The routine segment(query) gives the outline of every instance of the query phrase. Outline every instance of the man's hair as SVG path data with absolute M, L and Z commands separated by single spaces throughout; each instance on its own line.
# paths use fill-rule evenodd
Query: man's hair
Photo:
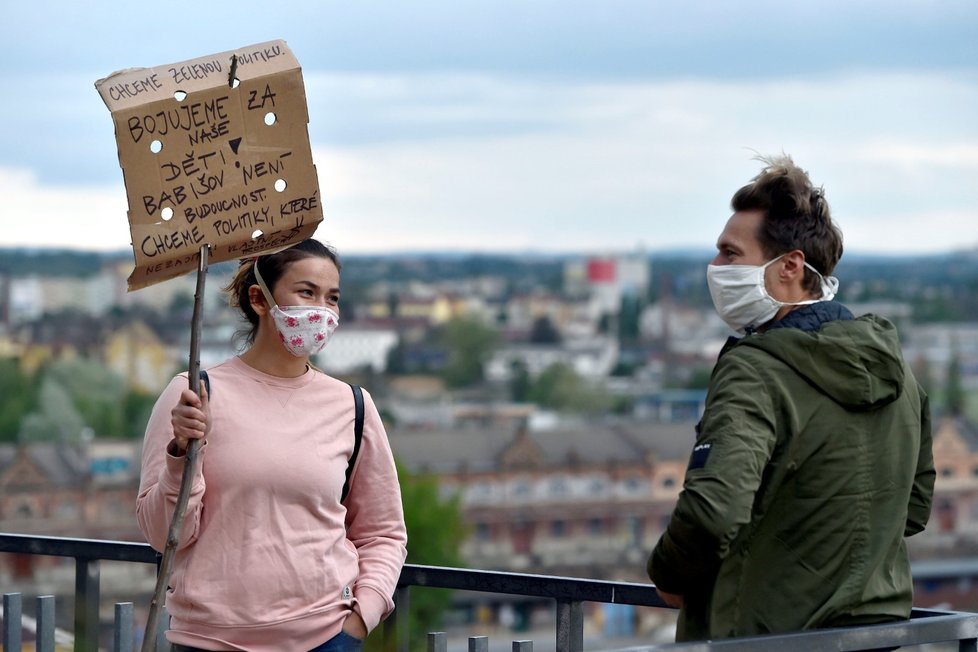
M 831 275 L 843 252 L 842 233 L 832 220 L 822 187 L 814 187 L 807 173 L 796 165 L 788 154 L 777 157 L 758 157 L 766 165 L 757 176 L 733 195 L 731 206 L 734 211 L 761 210 L 764 215 L 757 237 L 767 258 L 771 259 L 795 249 L 802 250 L 807 262 L 824 276 Z M 805 267 L 804 289 L 814 295 L 820 294 L 820 282 L 817 276 Z

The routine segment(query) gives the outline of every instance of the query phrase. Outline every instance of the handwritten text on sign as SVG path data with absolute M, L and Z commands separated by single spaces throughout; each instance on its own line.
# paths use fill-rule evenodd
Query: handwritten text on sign
M 284 41 L 250 47 L 238 54 L 234 77 L 229 77 L 231 53 L 149 70 L 144 69 L 117 74 L 96 84 L 113 113 L 120 159 L 125 174 L 136 270 L 130 278 L 131 290 L 189 271 L 202 244 L 211 245 L 210 259 L 215 262 L 277 249 L 310 236 L 322 218 L 322 207 L 306 129 L 308 119 L 301 74 Z

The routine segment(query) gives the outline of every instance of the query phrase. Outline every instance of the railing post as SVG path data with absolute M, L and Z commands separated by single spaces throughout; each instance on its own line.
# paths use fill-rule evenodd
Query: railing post
M 427 635 L 427 652 L 447 652 L 447 634 L 444 632 L 429 632 Z
M 37 596 L 36 641 L 36 652 L 55 652 L 55 598 L 53 595 Z
M 134 644 L 133 629 L 134 625 L 133 620 L 134 607 L 132 602 L 115 603 L 114 612 L 113 635 L 113 652 L 132 652 Z
M 410 630 L 409 616 L 410 598 L 409 600 L 410 586 L 397 586 L 395 590 L 393 600 L 396 607 L 389 617 L 385 620 L 382 633 L 383 638 L 382 645 L 384 652 L 410 652 L 409 628 Z
M 556 652 L 583 652 L 583 605 L 581 601 L 563 600 L 558 600 L 556 618 Z
M 512 652 L 533 652 L 533 644 L 532 640 L 523 640 L 521 641 L 513 641 L 512 648 Z
M 100 597 L 100 566 L 98 560 L 80 558 L 76 558 L 75 605 L 75 637 L 74 652 L 98 652 L 99 601 Z
M 157 642 L 156 643 L 156 652 L 170 652 L 171 646 L 165 635 L 166 632 L 169 627 L 169 616 L 165 604 L 161 608 L 157 632 L 156 633 Z
M 22 598 L 20 593 L 5 593 L 3 597 L 3 650 L 18 651 L 22 649 Z
M 488 652 L 489 648 L 489 641 L 487 636 L 474 636 L 468 638 L 468 652 Z

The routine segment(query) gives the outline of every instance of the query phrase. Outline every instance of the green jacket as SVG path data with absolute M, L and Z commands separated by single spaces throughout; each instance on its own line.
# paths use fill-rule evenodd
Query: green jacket
M 647 570 L 654 583 L 664 591 L 685 595 L 685 604 L 680 614 L 676 640 L 697 640 L 879 622 L 909 617 L 912 604 L 912 579 L 904 538 L 923 530 L 929 517 L 935 476 L 927 398 L 903 359 L 894 325 L 878 316 L 828 321 L 813 328 L 777 328 L 737 340 L 722 351 L 712 375 L 703 416 L 681 494 L 668 527 L 650 557 Z

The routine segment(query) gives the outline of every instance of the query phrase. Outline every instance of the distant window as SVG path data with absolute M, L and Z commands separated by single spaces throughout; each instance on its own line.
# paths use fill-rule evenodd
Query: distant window
M 477 523 L 475 527 L 475 537 L 477 541 L 489 541 L 491 537 L 491 530 L 490 526 L 486 523 Z
M 567 530 L 567 525 L 565 521 L 561 520 L 556 520 L 551 522 L 551 536 L 555 538 L 562 538 L 566 536 Z
M 953 469 L 949 467 L 942 467 L 940 473 L 942 477 L 950 477 L 954 475 Z
M 15 514 L 17 518 L 21 518 L 28 519 L 33 517 L 33 511 L 29 504 L 21 504 L 16 507 Z
M 491 497 L 491 485 L 487 482 L 479 482 L 471 488 L 471 496 L 475 499 L 485 499 Z
M 59 504 L 56 509 L 56 516 L 61 519 L 74 519 L 80 514 L 79 506 L 75 503 L 66 501 Z
M 592 536 L 598 536 L 604 533 L 604 520 L 600 518 L 591 518 L 588 523 L 588 527 L 589 531 Z
M 516 482 L 513 486 L 513 493 L 518 496 L 526 495 L 530 493 L 530 486 L 529 482 L 520 480 Z
M 668 476 L 663 479 L 662 484 L 663 488 L 671 488 L 675 486 L 676 482 L 675 478 L 671 476 Z
M 554 478 L 550 483 L 550 493 L 559 496 L 565 495 L 569 493 L 569 486 L 567 480 L 562 477 Z
M 640 493 L 644 486 L 644 483 L 641 477 L 633 476 L 626 479 L 624 483 L 625 489 L 628 493 Z

